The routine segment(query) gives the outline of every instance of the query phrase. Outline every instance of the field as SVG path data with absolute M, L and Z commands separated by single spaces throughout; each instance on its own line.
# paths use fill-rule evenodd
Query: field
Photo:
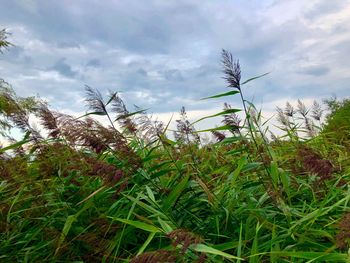
M 221 93 L 214 95 L 208 94 L 207 103 L 216 103 L 217 98 L 228 99 L 222 111 L 212 116 L 205 116 L 199 120 L 222 116 L 222 125 L 198 131 L 188 119 L 183 107 L 176 131 L 170 131 L 168 125 L 154 120 L 143 110 L 129 111 L 116 92 L 105 97 L 97 90 L 86 86 L 86 102 L 90 113 L 78 118 L 50 110 L 45 102 L 35 97 L 25 98 L 17 96 L 6 82 L 0 82 L 0 133 L 11 143 L 0 149 L 0 262 L 349 262 L 350 228 L 350 158 L 350 125 L 349 120 L 350 100 L 327 99 L 322 105 L 316 102 L 310 109 L 300 101 L 296 108 L 288 103 L 284 109 L 276 109 L 281 134 L 271 134 L 258 109 L 244 97 L 245 84 L 264 76 L 242 81 L 239 63 L 233 59 L 230 53 L 224 50 L 222 54 L 223 73 L 228 85 Z M 229 105 L 232 96 L 240 96 L 242 104 L 238 110 Z M 41 123 L 41 130 L 31 125 L 28 119 L 34 115 Z M 214 139 L 204 144 L 200 136 L 203 132 L 211 134 Z M 10 132 L 15 129 L 22 134 L 22 139 L 13 139 Z M 103 125 L 93 116 L 104 117 L 110 125 Z M 10 44 L 4 39 L 0 39 L 2 47 Z M 238 117 L 237 112 L 243 113 L 244 118 Z

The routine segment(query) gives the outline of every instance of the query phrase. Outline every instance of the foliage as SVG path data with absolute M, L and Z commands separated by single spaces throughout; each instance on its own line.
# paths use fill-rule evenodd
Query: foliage
M 1 29 L 3 30 L 0 30 L 0 53 L 2 53 L 4 49 L 5 49 L 12 45 L 11 44 L 7 39 L 8 34 L 5 29 Z
M 0 150 L 0 262 L 307 262 L 349 262 L 349 189 L 350 173 L 349 148 L 324 136 L 321 124 L 317 126 L 311 119 L 320 121 L 320 106 L 314 103 L 311 118 L 305 105 L 300 101 L 296 110 L 288 103 L 285 110 L 279 109 L 278 115 L 284 135 L 268 140 L 269 129 L 261 114 L 242 94 L 243 85 L 256 77 L 241 83 L 241 69 L 238 61 L 234 61 L 230 53 L 223 51 L 224 74 L 231 91 L 211 96 L 206 99 L 240 96 L 245 116 L 242 120 L 235 114 L 241 109 L 235 109 L 226 103 L 222 112 L 199 119 L 223 116 L 223 126 L 205 130 L 213 133 L 216 141 L 206 144 L 201 143 L 200 133 L 188 119 L 183 107 L 174 140 L 167 136 L 167 126 L 155 121 L 142 110 L 129 112 L 116 92 L 106 98 L 98 91 L 88 87 L 86 101 L 91 112 L 78 118 L 50 110 L 47 104 L 39 99 L 18 97 L 8 86 L 0 91 L 0 112 L 3 123 L 2 134 L 12 142 Z M 17 141 L 11 137 L 11 131 L 16 127 L 22 131 L 24 137 Z M 41 131 L 28 121 L 32 115 L 40 119 Z M 93 115 L 105 116 L 110 126 L 104 126 L 95 119 Z M 332 117 L 327 125 L 335 125 L 338 118 Z M 343 142 L 349 143 L 348 136 Z
M 332 139 L 333 139 L 342 143 L 348 142 L 350 138 L 350 117 L 349 119 L 350 113 L 350 99 L 345 99 L 341 101 L 334 99 L 330 99 L 325 101 L 330 111 L 329 115 L 327 117 L 327 124 L 324 128 L 323 133 Z

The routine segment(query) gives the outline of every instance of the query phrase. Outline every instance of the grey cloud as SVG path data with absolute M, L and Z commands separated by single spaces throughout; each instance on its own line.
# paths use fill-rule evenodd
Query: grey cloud
M 99 59 L 95 58 L 96 59 L 92 59 L 87 62 L 86 66 L 88 67 L 92 67 L 96 68 L 101 66 L 101 61 Z
M 102 2 L 88 1 L 61 1 L 51 2 L 40 0 L 36 2 L 35 11 L 29 13 L 21 2 L 11 1 L 5 2 L 3 6 L 3 10 L 13 10 L 2 14 L 2 20 L 9 23 L 15 21 L 17 23 L 26 24 L 30 27 L 35 29 L 36 36 L 46 41 L 53 43 L 57 43 L 57 39 L 64 39 L 57 44 L 63 46 L 74 45 L 78 42 L 86 42 L 103 40 L 111 46 L 118 46 L 134 52 L 145 53 L 165 53 L 175 46 L 179 43 L 178 35 L 182 34 L 183 39 L 191 38 L 195 31 L 196 35 L 205 33 L 208 26 L 207 20 L 198 10 L 198 5 L 184 2 L 165 4 L 160 3 L 157 1 L 150 1 L 146 4 L 142 4 L 138 1 L 133 0 L 129 1 Z
M 161 74 L 163 74 L 166 80 L 173 81 L 183 81 L 184 79 L 181 73 L 181 71 L 174 69 L 170 69 L 172 70 L 161 71 Z
M 315 76 L 319 76 L 326 75 L 330 70 L 331 69 L 325 66 L 311 66 L 309 67 L 303 68 L 298 71 L 299 73 L 304 74 Z
M 145 77 L 147 76 L 147 71 L 142 68 L 140 68 L 135 72 L 138 74 Z
M 309 10 L 305 12 L 305 16 L 308 18 L 312 19 L 322 16 L 320 15 L 325 15 L 335 13 L 344 8 L 348 3 L 349 5 L 349 1 L 345 0 L 334 0 L 330 1 L 320 0 Z
M 66 64 L 66 60 L 65 58 L 61 58 L 50 68 L 48 69 L 54 70 L 58 72 L 64 76 L 69 77 L 67 78 L 72 78 L 77 76 L 77 72 L 74 70 L 72 68 L 67 62 Z
M 1 53 L 0 61 L 3 60 L 11 61 L 15 63 L 21 63 L 27 65 L 32 63 L 32 57 L 25 53 L 24 48 L 20 46 L 12 46 L 8 51 L 2 54 Z
M 80 48 L 80 46 L 77 42 L 73 41 L 75 42 L 62 41 L 58 41 L 60 42 L 57 42 L 57 47 L 62 48 Z

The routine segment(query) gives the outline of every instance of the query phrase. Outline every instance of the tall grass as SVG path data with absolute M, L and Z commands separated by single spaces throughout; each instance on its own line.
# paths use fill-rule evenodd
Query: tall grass
M 241 121 L 236 114 L 240 109 L 235 109 L 226 103 L 222 112 L 199 119 L 223 116 L 223 126 L 204 130 L 212 132 L 216 140 L 206 145 L 201 142 L 200 133 L 188 119 L 183 107 L 174 140 L 167 136 L 167 125 L 154 120 L 143 110 L 129 111 L 116 92 L 105 97 L 92 87 L 86 87 L 86 103 L 91 112 L 78 118 L 50 110 L 47 104 L 39 99 L 18 97 L 5 82 L 1 82 L 0 105 L 2 135 L 13 143 L 0 149 L 0 261 L 5 262 L 349 262 L 348 254 L 350 233 L 349 218 L 349 179 L 350 174 L 349 149 L 331 138 L 320 122 L 317 126 L 309 117 L 309 110 L 300 102 L 296 111 L 289 103 L 284 110 L 278 108 L 278 118 L 285 135 L 268 139 L 268 128 L 258 109 L 243 96 L 244 85 L 258 77 L 241 82 L 239 64 L 228 51 L 223 51 L 223 71 L 230 90 L 205 99 L 240 97 L 245 118 Z M 32 126 L 28 120 L 31 113 L 41 120 L 42 131 Z M 11 129 L 17 127 L 23 132 L 23 140 L 11 138 Z M 104 116 L 109 122 L 109 126 L 104 126 L 94 119 L 94 115 Z M 314 104 L 313 116 L 320 121 L 321 105 Z

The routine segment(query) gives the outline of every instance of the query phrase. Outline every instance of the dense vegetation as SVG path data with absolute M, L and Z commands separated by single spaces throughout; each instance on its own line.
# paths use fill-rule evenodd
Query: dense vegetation
M 326 100 L 330 111 L 324 124 L 321 105 L 315 102 L 310 110 L 300 101 L 296 108 L 287 102 L 286 109 L 276 109 L 282 135 L 271 134 L 259 111 L 243 97 L 244 85 L 255 78 L 242 82 L 240 67 L 228 52 L 223 51 L 222 63 L 228 86 L 227 92 L 206 98 L 214 103 L 216 98 L 240 96 L 244 118 L 239 119 L 238 110 L 225 103 L 223 112 L 200 119 L 223 116 L 222 126 L 198 132 L 187 118 L 185 109 L 181 109 L 181 119 L 177 120 L 177 129 L 172 140 L 167 125 L 153 120 L 141 109 L 130 113 L 116 92 L 105 98 L 96 90 L 86 86 L 86 101 L 90 113 L 78 118 L 50 110 L 45 102 L 36 97 L 19 98 L 5 81 L 0 82 L 0 132 L 11 144 L 0 149 L 0 262 L 7 262 L 332 262 L 348 262 L 350 239 L 350 172 L 349 101 Z M 216 140 L 210 143 L 202 143 L 200 132 L 210 132 Z M 105 127 L 95 119 L 95 115 L 104 117 L 111 123 Z M 39 120 L 41 129 L 33 126 L 29 120 L 34 116 Z M 3 30 L 0 47 L 9 45 Z M 15 140 L 10 134 L 14 132 L 23 134 L 23 139 Z

